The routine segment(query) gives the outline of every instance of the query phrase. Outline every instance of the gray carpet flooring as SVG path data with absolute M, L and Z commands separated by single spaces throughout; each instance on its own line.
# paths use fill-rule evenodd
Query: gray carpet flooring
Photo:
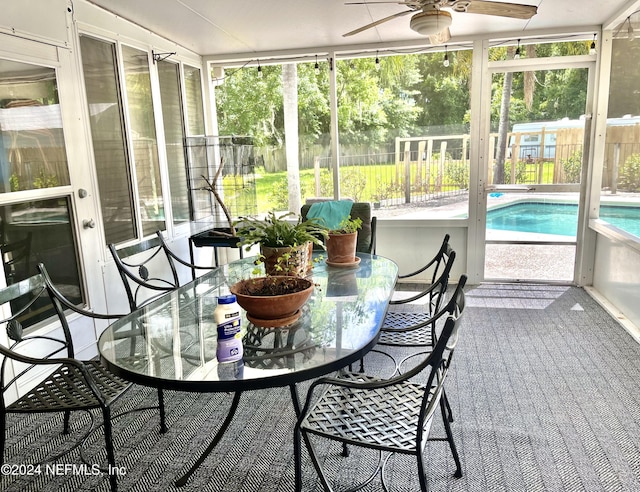
M 426 447 L 431 491 L 640 491 L 640 346 L 604 310 L 581 289 L 575 287 L 531 285 L 484 285 L 468 289 L 467 305 L 460 340 L 446 388 L 456 419 L 452 427 L 463 463 L 464 477 L 453 478 L 454 466 L 446 442 L 431 442 Z M 293 489 L 292 430 L 294 419 L 287 388 L 244 393 L 235 419 L 223 440 L 185 486 L 178 490 L 173 483 L 195 459 L 226 414 L 232 395 L 167 392 L 168 433 L 160 435 L 156 410 L 128 413 L 115 421 L 117 461 L 122 473 L 118 482 L 120 491 L 289 491 Z M 73 419 L 74 435 L 69 438 L 60 436 L 61 416 L 9 416 L 5 463 L 14 465 L 15 474 L 0 477 L 1 491 L 109 491 L 108 481 L 92 469 L 82 469 L 76 449 L 47 468 L 17 467 L 43 460 L 63 449 L 88 427 L 89 417 L 81 414 Z M 354 451 L 349 459 L 342 458 L 334 445 L 325 445 L 326 466 L 335 472 L 336 481 L 347 486 L 365 476 L 377 460 L 372 451 Z M 393 491 L 415 491 L 419 488 L 413 459 L 398 455 L 390 460 L 386 472 Z M 118 408 L 124 411 L 154 402 L 157 394 L 149 388 L 135 386 Z M 99 432 L 88 441 L 85 452 L 90 463 L 103 463 L 102 436 Z M 320 490 L 312 465 L 306 459 L 304 470 L 305 491 Z M 369 371 L 386 364 L 373 353 L 366 362 Z M 364 490 L 381 491 L 380 481 L 375 481 Z M 443 426 L 436 424 L 431 434 L 438 435 Z

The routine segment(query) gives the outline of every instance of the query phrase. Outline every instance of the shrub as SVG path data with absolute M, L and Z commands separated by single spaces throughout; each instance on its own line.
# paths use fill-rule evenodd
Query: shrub
M 564 183 L 580 183 L 582 164 L 582 150 L 580 149 L 575 151 L 574 151 L 568 159 L 563 159 L 560 161 L 564 174 Z
M 366 188 L 366 176 L 360 171 L 356 169 L 349 169 L 341 174 L 340 190 L 341 196 L 350 198 L 357 202 L 361 201 L 361 199 Z M 331 172 L 327 170 L 323 170 L 321 174 L 321 190 L 322 196 L 328 197 L 333 196 L 333 176 Z
M 518 161 L 516 164 L 516 175 L 515 184 L 523 184 L 527 183 L 527 163 L 524 161 Z M 505 162 L 504 179 L 504 184 L 511 184 L 511 162 Z
M 634 153 L 627 158 L 619 178 L 619 186 L 626 191 L 633 192 L 640 191 L 640 154 Z
M 468 189 L 469 185 L 469 170 L 468 166 L 459 161 L 455 162 L 449 161 L 445 168 L 445 176 L 447 181 L 451 184 L 458 185 L 462 189 Z

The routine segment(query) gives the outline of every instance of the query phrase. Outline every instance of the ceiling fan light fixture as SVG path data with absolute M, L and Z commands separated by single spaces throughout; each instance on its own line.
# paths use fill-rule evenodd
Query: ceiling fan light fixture
M 411 29 L 420 34 L 427 36 L 439 33 L 452 25 L 452 15 L 445 11 L 435 10 L 428 10 L 416 14 L 411 17 L 410 24 Z

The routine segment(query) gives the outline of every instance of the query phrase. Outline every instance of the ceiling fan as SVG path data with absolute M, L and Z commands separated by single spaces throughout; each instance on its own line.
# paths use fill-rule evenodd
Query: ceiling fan
M 390 3 L 407 6 L 409 9 L 383 18 L 342 35 L 345 37 L 357 34 L 363 31 L 398 17 L 413 13 L 410 22 L 411 29 L 421 34 L 429 37 L 432 44 L 442 44 L 451 38 L 449 27 L 453 21 L 450 13 L 441 9 L 451 9 L 455 12 L 500 16 L 521 19 L 529 19 L 538 12 L 536 6 L 484 0 L 407 0 L 405 1 L 377 1 L 345 2 L 345 5 L 367 5 L 379 3 Z

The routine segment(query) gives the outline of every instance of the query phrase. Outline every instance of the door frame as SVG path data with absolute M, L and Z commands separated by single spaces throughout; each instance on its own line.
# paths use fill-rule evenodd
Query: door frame
M 469 206 L 469 225 L 467 241 L 468 255 L 468 270 L 470 282 L 477 284 L 485 281 L 484 268 L 486 230 L 487 196 L 492 190 L 487 182 L 488 168 L 492 160 L 489 145 L 490 123 L 491 87 L 492 77 L 496 73 L 562 69 L 573 68 L 586 68 L 588 72 L 588 81 L 585 114 L 586 115 L 579 203 L 577 240 L 573 282 L 579 285 L 586 285 L 590 284 L 593 267 L 589 260 L 593 256 L 594 242 L 589 234 L 588 221 L 589 217 L 590 195 L 589 179 L 592 159 L 595 125 L 593 120 L 597 59 L 596 55 L 583 55 L 548 58 L 525 58 L 490 62 L 488 58 L 490 43 L 486 39 L 474 42 L 474 54 L 472 69 L 472 107 L 471 138 L 478 143 L 471 146 L 471 162 L 478 163 L 470 169 L 470 182 L 477 185 L 470 187 Z

